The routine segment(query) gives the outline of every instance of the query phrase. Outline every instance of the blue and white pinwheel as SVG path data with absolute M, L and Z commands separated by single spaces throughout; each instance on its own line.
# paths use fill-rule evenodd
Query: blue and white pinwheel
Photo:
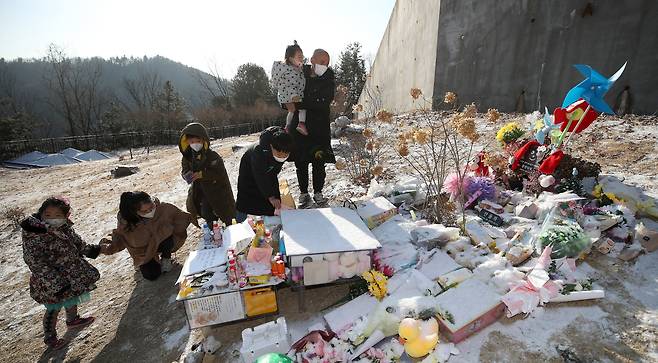
M 550 135 L 550 131 L 558 127 L 558 125 L 555 125 L 546 106 L 545 111 L 543 121 L 544 126 L 535 134 L 535 138 L 539 143 L 543 145 L 546 137 Z
M 577 70 L 586 77 L 584 80 L 570 90 L 565 97 L 562 106 L 564 109 L 581 98 L 585 100 L 597 111 L 603 113 L 614 114 L 613 110 L 604 101 L 603 97 L 612 85 L 621 75 L 626 67 L 626 62 L 613 76 L 608 79 L 587 65 L 579 64 L 573 65 Z

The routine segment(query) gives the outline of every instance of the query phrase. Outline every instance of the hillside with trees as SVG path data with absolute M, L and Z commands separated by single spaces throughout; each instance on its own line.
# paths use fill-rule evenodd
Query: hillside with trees
M 242 65 L 235 78 L 236 83 L 220 77 L 215 67 L 207 73 L 160 56 L 150 57 L 75 58 L 68 56 L 60 47 L 51 44 L 44 58 L 30 59 L 0 60 L 0 137 L 4 141 L 48 137 L 69 136 L 169 129 L 178 129 L 186 122 L 193 119 L 200 120 L 211 126 L 248 122 L 259 122 L 276 118 L 281 115 L 263 68 L 253 64 Z

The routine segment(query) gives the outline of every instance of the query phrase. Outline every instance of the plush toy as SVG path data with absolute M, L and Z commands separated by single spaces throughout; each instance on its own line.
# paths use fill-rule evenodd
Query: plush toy
M 339 260 L 340 264 L 338 270 L 339 277 L 344 278 L 350 278 L 354 277 L 357 273 L 357 268 L 358 258 L 356 252 L 345 252 L 340 255 Z
M 380 330 L 386 336 L 393 336 L 398 334 L 399 325 L 403 317 L 416 315 L 419 312 L 437 308 L 437 303 L 435 298 L 431 296 L 416 296 L 408 298 L 404 298 L 400 299 L 393 296 L 388 296 L 368 315 L 366 325 L 362 332 L 362 337 L 368 337 L 376 330 Z
M 556 180 L 554 179 L 556 178 L 551 175 L 543 175 L 539 177 L 539 181 L 540 185 L 544 188 L 548 188 L 554 184 L 555 184 Z
M 357 271 L 358 274 L 362 274 L 367 271 L 370 270 L 371 266 L 371 261 L 370 257 L 369 252 L 365 251 L 358 252 Z
M 410 357 L 415 358 L 423 357 L 431 352 L 438 342 L 438 323 L 436 319 L 432 318 L 425 320 L 406 318 L 401 321 L 399 328 L 399 335 L 404 341 L 404 347 L 406 352 Z
M 336 280 L 340 277 L 339 274 L 339 266 L 340 268 L 339 255 L 341 255 L 337 253 L 334 253 L 330 254 L 325 254 L 323 259 L 329 262 L 329 277 L 330 281 L 334 281 Z
M 203 349 L 203 350 L 206 354 L 213 355 L 221 348 L 221 343 L 212 336 L 208 336 L 204 341 L 202 345 Z
M 489 176 L 490 174 L 489 168 L 490 167 L 485 164 L 484 160 L 486 156 L 486 152 L 484 151 L 480 151 L 477 155 L 477 161 L 475 165 L 472 165 L 471 169 L 477 177 L 478 176 Z

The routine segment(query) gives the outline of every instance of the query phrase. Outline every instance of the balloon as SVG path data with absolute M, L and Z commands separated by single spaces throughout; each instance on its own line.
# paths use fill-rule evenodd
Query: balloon
M 279 353 L 269 353 L 258 358 L 255 362 L 256 363 L 293 363 L 293 360 L 286 355 Z

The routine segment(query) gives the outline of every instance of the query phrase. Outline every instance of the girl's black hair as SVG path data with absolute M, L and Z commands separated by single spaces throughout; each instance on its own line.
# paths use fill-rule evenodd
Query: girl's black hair
M 294 57 L 297 51 L 302 52 L 303 54 L 301 47 L 298 45 L 296 40 L 294 40 L 294 44 L 286 46 L 285 57 L 285 62 L 288 64 L 290 58 Z
M 60 198 L 54 197 L 48 197 L 42 204 L 38 211 L 39 218 L 48 207 L 56 207 L 60 209 L 68 218 L 69 214 L 70 214 L 71 208 L 68 202 Z
M 151 197 L 146 192 L 140 191 L 135 192 L 123 192 L 120 199 L 119 212 L 120 216 L 127 222 L 127 231 L 131 231 L 142 218 L 137 213 L 140 208 L 142 203 L 148 203 L 152 202 Z

